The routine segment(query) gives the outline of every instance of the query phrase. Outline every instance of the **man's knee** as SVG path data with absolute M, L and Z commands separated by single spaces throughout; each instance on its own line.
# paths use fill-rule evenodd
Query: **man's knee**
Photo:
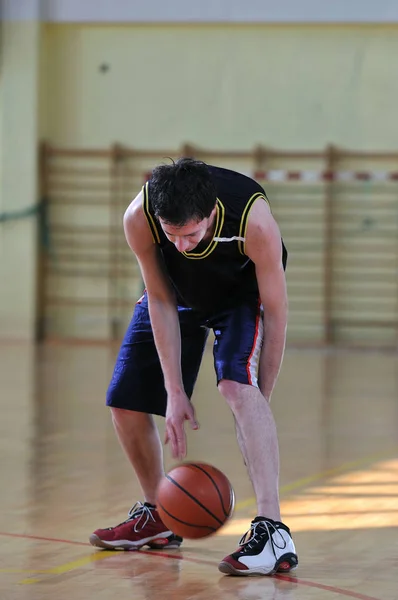
M 151 421 L 153 417 L 150 414 L 131 410 L 114 407 L 110 407 L 111 415 L 113 423 L 117 427 L 127 426 L 132 427 L 140 427 L 147 423 Z
M 218 384 L 218 389 L 222 395 L 230 405 L 235 405 L 240 402 L 244 398 L 251 386 L 237 382 L 232 380 L 222 379 Z

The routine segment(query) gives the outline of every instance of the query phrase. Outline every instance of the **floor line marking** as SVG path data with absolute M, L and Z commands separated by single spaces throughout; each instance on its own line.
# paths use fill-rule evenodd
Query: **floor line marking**
M 38 536 L 27 534 L 22 534 L 7 532 L 0 532 L 0 536 L 11 537 L 39 541 L 57 542 L 59 543 L 75 545 L 79 545 L 87 547 L 89 545 L 85 542 L 74 541 L 57 538 L 52 538 L 48 537 Z
M 103 551 L 95 554 L 91 554 L 83 557 L 79 559 L 54 567 L 50 568 L 42 573 L 48 575 L 61 575 L 67 572 L 71 572 L 75 570 L 79 569 L 93 562 L 105 559 L 112 555 L 114 556 L 115 552 L 113 551 Z M 43 578 L 28 578 L 19 582 L 19 584 L 25 585 L 28 584 L 43 582 Z

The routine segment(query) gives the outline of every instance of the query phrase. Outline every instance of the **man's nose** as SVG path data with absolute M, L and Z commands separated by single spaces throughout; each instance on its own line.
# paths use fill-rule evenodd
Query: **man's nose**
M 176 239 L 175 244 L 176 247 L 179 252 L 184 252 L 189 246 L 189 240 L 184 239 L 184 238 L 181 237 Z

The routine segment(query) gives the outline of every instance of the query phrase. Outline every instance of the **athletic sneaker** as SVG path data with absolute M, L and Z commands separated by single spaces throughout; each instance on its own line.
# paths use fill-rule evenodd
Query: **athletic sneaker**
M 252 521 L 250 528 L 240 541 L 237 551 L 223 559 L 218 568 L 222 573 L 245 576 L 250 575 L 271 575 L 275 573 L 286 573 L 296 568 L 298 564 L 298 559 L 293 541 L 291 537 L 289 528 L 283 523 L 259 516 Z
M 127 520 L 117 526 L 104 529 L 97 529 L 89 538 L 91 545 L 102 548 L 111 549 L 137 550 L 146 545 L 154 549 L 166 549 L 178 548 L 183 541 L 181 537 L 175 535 L 163 524 L 155 507 L 148 503 L 137 502 L 129 512 Z

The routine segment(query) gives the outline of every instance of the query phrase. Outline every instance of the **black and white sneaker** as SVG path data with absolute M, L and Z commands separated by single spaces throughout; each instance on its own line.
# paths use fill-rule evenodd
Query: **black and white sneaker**
M 223 559 L 219 565 L 219 569 L 222 573 L 241 576 L 256 575 L 271 575 L 277 573 L 286 573 L 296 568 L 298 564 L 298 559 L 289 528 L 283 523 L 259 516 L 252 521 L 250 528 L 240 540 L 238 550 Z

